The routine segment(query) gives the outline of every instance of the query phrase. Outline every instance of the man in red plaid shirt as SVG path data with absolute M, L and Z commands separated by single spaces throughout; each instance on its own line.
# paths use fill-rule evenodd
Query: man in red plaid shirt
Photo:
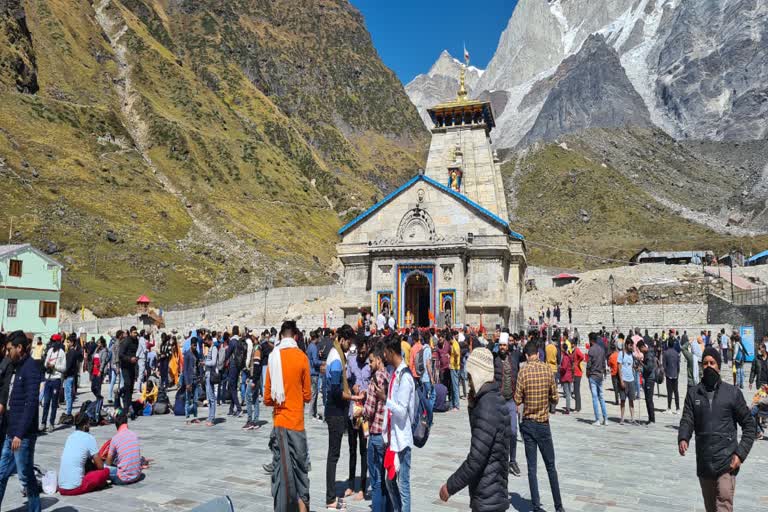
M 368 468 L 370 477 L 372 496 L 372 512 L 384 511 L 387 509 L 387 497 L 384 484 L 385 475 L 383 466 L 385 446 L 382 434 L 388 385 L 388 375 L 385 367 L 383 350 L 382 346 L 377 346 L 369 353 L 369 362 L 372 375 L 367 391 L 367 395 L 363 411 L 363 415 L 369 422 L 368 457 Z

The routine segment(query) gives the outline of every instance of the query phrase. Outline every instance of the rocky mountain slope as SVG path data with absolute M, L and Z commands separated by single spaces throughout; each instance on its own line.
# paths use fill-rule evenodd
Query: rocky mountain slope
M 65 263 L 63 306 L 87 305 L 100 315 L 125 311 L 139 293 L 146 293 L 165 307 L 203 302 L 262 286 L 267 276 L 274 285 L 329 281 L 336 231 L 346 215 L 380 197 L 422 164 L 428 134 L 394 74 L 381 63 L 359 12 L 345 0 L 172 0 L 0 0 L 0 171 L 1 233 L 12 227 L 14 242 L 30 241 Z
M 613 159 L 615 169 L 648 193 L 655 203 L 671 213 L 723 232 L 741 236 L 768 231 L 768 166 L 763 158 L 768 148 L 768 75 L 768 3 L 743 0 L 520 0 L 485 72 L 474 87 L 472 97 L 491 99 L 497 123 L 493 136 L 495 146 L 506 159 L 526 158 L 526 151 L 538 152 L 536 144 L 575 137 L 567 145 L 586 158 Z M 509 201 L 531 200 L 519 191 Z M 420 110 L 427 105 L 415 101 Z
M 406 93 L 411 101 L 417 106 L 419 113 L 427 128 L 432 128 L 432 122 L 427 113 L 427 109 L 438 104 L 455 99 L 459 86 L 459 76 L 463 63 L 450 55 L 445 49 L 426 74 L 420 74 L 405 86 Z M 465 75 L 465 87 L 470 96 L 474 90 L 484 71 L 472 66 L 468 66 Z

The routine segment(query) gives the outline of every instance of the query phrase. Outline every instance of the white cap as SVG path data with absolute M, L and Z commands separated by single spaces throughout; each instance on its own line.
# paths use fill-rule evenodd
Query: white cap
M 465 337 L 463 332 L 459 332 L 458 335 L 458 340 L 460 343 L 465 341 Z
M 501 334 L 500 332 L 499 343 L 501 345 L 508 345 L 510 334 L 506 332 L 502 332 Z

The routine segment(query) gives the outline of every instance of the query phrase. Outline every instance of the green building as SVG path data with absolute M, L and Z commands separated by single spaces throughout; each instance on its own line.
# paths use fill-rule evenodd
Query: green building
M 45 337 L 59 331 L 59 309 L 62 265 L 42 252 L 28 244 L 0 245 L 0 327 L 7 332 L 21 330 Z

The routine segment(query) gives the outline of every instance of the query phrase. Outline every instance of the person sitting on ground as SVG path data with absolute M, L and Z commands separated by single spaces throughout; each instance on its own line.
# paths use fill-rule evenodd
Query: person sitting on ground
M 142 392 L 141 396 L 140 401 L 142 405 L 153 404 L 157 401 L 159 388 L 154 382 L 154 381 L 150 379 L 146 383 L 142 385 Z
M 128 429 L 128 418 L 126 412 L 122 410 L 117 410 L 114 420 L 117 432 L 111 439 L 106 463 L 109 470 L 109 478 L 113 484 L 120 485 L 130 484 L 139 481 L 142 475 L 142 461 L 138 436 L 132 431 Z
M 74 424 L 76 429 L 67 439 L 62 453 L 58 478 L 58 490 L 61 495 L 68 496 L 79 495 L 99 490 L 105 487 L 109 478 L 109 469 L 105 468 L 94 436 L 89 433 L 89 418 L 82 409 L 75 419 Z

